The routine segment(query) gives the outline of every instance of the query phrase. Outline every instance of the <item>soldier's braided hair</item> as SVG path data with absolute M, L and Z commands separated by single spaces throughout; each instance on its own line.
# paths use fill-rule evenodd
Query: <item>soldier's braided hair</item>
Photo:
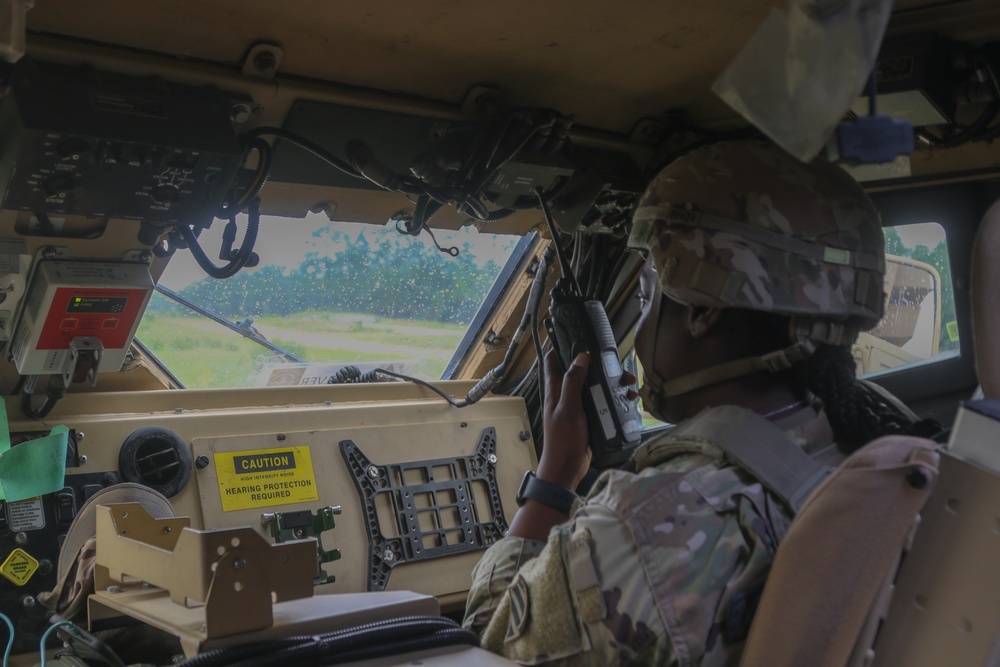
M 928 420 L 915 421 L 885 398 L 863 384 L 856 378 L 856 363 L 849 346 L 817 345 L 815 353 L 808 358 L 795 364 L 785 373 L 788 383 L 798 392 L 811 394 L 822 401 L 840 449 L 848 453 L 872 440 L 885 435 L 899 434 L 927 436 L 938 430 L 938 426 Z M 748 334 L 744 339 L 750 354 L 762 354 L 787 347 L 790 343 L 788 334 L 789 320 L 785 316 L 758 311 L 741 310 L 741 318 Z
M 840 448 L 846 452 L 852 451 L 862 445 L 883 435 L 898 434 L 924 435 L 924 429 L 884 399 L 865 387 L 856 379 L 855 362 L 850 349 L 842 346 L 820 345 L 811 357 L 793 365 L 788 372 L 792 385 L 801 390 L 809 391 L 822 401 Z

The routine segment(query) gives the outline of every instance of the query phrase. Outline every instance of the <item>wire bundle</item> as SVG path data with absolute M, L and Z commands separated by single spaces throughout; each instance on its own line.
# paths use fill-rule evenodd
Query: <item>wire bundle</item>
M 448 618 L 428 616 L 412 616 L 366 624 L 357 627 L 318 635 L 297 637 L 252 644 L 205 653 L 175 665 L 175 667 L 282 667 L 289 664 L 317 667 L 339 664 L 408 652 L 458 645 L 479 646 L 478 637 Z

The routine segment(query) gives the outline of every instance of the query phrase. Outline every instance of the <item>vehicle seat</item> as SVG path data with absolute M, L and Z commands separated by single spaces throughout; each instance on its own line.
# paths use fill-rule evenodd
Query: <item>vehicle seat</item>
M 972 295 L 974 343 L 977 369 L 982 390 L 986 398 L 1000 398 L 1000 308 L 997 299 L 1000 294 L 996 291 L 1000 285 L 1000 200 L 985 213 L 979 230 L 973 252 L 971 285 Z
M 843 667 L 847 665 L 881 590 L 897 563 L 919 513 L 937 482 L 938 472 L 937 444 L 927 439 L 902 436 L 881 437 L 854 453 L 813 492 L 794 520 L 780 546 L 751 627 L 740 665 Z
M 994 508 L 1000 497 L 1000 455 L 995 446 L 1000 424 L 962 411 L 941 462 L 933 441 L 895 436 L 876 440 L 855 453 L 813 493 L 797 516 L 780 546 L 754 620 L 741 664 L 779 667 L 799 665 L 833 666 L 883 664 L 997 664 L 997 595 L 1000 589 L 991 573 L 998 554 Z M 1000 398 L 1000 306 L 995 286 L 1000 284 L 1000 205 L 999 201 L 986 212 L 977 237 L 972 264 L 973 326 L 977 368 L 983 394 L 988 398 Z M 913 534 L 919 513 L 930 498 L 941 470 L 945 477 L 925 510 L 923 525 L 902 568 L 897 565 Z M 987 452 L 986 457 L 967 461 L 970 452 Z M 883 617 L 875 652 L 871 649 Z

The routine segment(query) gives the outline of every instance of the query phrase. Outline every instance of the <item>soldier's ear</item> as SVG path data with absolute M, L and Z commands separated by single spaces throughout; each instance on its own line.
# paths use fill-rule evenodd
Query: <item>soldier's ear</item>
M 690 334 L 693 338 L 701 338 L 705 337 L 716 329 L 719 325 L 723 309 L 715 307 L 699 306 L 692 306 L 687 308 L 687 327 Z

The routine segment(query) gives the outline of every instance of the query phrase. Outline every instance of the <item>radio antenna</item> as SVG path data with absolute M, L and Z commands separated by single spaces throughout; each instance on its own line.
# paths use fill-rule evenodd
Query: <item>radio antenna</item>
M 556 228 L 546 200 L 541 187 L 535 187 L 535 193 L 539 200 L 543 214 L 550 232 L 559 262 L 562 276 L 569 281 L 576 295 L 582 296 L 583 293 L 563 249 L 559 239 L 559 233 Z

